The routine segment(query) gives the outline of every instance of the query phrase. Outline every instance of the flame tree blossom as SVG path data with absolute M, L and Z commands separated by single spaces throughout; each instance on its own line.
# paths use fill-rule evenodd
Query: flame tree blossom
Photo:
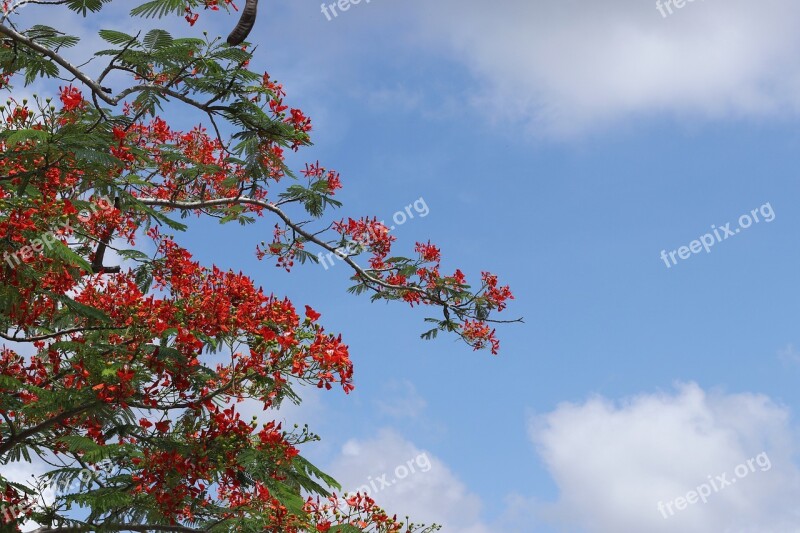
M 201 264 L 181 243 L 182 218 L 193 215 L 243 224 L 264 222 L 272 236 L 254 248 L 255 255 L 288 270 L 316 257 L 309 249 L 334 251 L 349 239 L 364 243 L 359 254 L 344 259 L 352 270 L 352 291 L 433 310 L 426 339 L 446 330 L 476 349 L 499 350 L 494 324 L 513 295 L 489 272 L 473 288 L 460 269 L 449 275 L 442 272 L 442 250 L 430 242 L 418 242 L 411 257 L 395 255 L 395 240 L 375 218 L 330 216 L 341 204 L 334 196 L 347 180 L 315 161 L 296 174 L 285 164 L 285 155 L 310 144 L 311 119 L 288 102 L 284 87 L 267 74 L 249 71 L 250 47 L 229 47 L 218 38 L 174 37 L 161 28 L 133 34 L 101 29 L 107 48 L 95 52 L 93 66 L 103 60 L 105 67 L 94 78 L 60 54 L 80 41 L 62 28 L 20 27 L 9 8 L 0 22 L 0 88 L 10 95 L 0 109 L 0 349 L 0 465 L 41 455 L 54 467 L 32 487 L 5 480 L 0 467 L 0 515 L 13 531 L 29 518 L 50 532 L 64 526 L 71 531 L 322 531 L 421 532 L 435 529 L 398 520 L 365 495 L 336 496 L 337 483 L 301 456 L 302 446 L 319 439 L 306 427 L 286 430 L 279 423 L 242 420 L 237 403 L 256 399 L 268 413 L 285 401 L 300 401 L 294 389 L 299 383 L 352 392 L 354 368 L 343 335 L 326 330 L 321 313 L 254 284 L 246 274 Z M 206 14 L 237 8 L 228 0 L 150 0 L 132 8 L 133 17 L 184 17 L 194 35 Z M 110 0 L 42 1 L 26 9 L 68 9 L 94 17 Z M 19 97 L 20 86 L 53 78 L 73 80 L 52 96 Z M 48 483 L 81 488 L 34 506 Z M 174 125 L 176 117 L 197 116 L 196 126 L 183 130 Z M 87 484 L 71 483 L 86 469 L 98 471 Z M 109 265 L 110 249 L 125 260 L 123 266 Z M 16 351 L 19 342 L 27 346 L 26 357 Z

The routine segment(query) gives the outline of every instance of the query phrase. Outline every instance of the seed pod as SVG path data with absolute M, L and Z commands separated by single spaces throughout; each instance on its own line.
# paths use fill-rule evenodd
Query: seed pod
M 257 7 L 258 0 L 246 0 L 240 19 L 236 26 L 227 38 L 227 43 L 232 46 L 237 46 L 243 42 L 247 38 L 253 27 L 256 19 Z

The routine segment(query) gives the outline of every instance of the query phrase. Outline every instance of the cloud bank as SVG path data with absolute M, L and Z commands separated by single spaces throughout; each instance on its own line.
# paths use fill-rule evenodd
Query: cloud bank
M 593 398 L 582 404 L 564 404 L 549 414 L 531 419 L 530 435 L 559 489 L 558 502 L 539 508 L 550 520 L 573 531 L 602 532 L 631 531 L 701 533 L 710 531 L 747 532 L 796 532 L 800 519 L 800 510 L 796 504 L 800 495 L 800 473 L 792 459 L 793 448 L 788 411 L 761 395 L 706 393 L 695 384 L 681 386 L 674 394 L 642 395 L 617 403 L 601 398 Z M 718 486 L 704 503 L 699 501 L 673 513 L 659 511 L 658 504 L 672 501 L 709 482 L 709 475 Z M 760 454 L 769 458 L 741 477 L 737 477 L 737 466 Z M 725 486 L 716 478 L 723 473 L 730 484 Z
M 471 70 L 482 85 L 473 102 L 499 120 L 520 120 L 533 132 L 543 135 L 572 135 L 629 118 L 664 114 L 710 118 L 771 117 L 797 114 L 800 104 L 800 36 L 796 29 L 800 4 L 786 0 L 701 0 L 691 2 L 664 18 L 653 2 L 622 0 L 587 2 L 579 0 L 511 0 L 501 3 L 440 0 L 419 7 L 425 36 L 438 46 L 444 45 L 453 57 Z

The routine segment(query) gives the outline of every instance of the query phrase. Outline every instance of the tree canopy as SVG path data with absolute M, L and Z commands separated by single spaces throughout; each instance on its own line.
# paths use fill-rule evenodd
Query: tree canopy
M 88 50 L 64 28 L 24 24 L 16 3 L 3 0 L 0 22 L 0 88 L 9 95 L 0 112 L 0 385 L 0 522 L 14 530 L 27 519 L 37 522 L 43 531 L 431 531 L 388 515 L 365 494 L 337 496 L 338 483 L 301 456 L 300 447 L 319 438 L 307 428 L 243 420 L 236 408 L 237 400 L 256 399 L 268 413 L 287 401 L 299 402 L 298 383 L 352 391 L 353 366 L 343 336 L 325 330 L 318 312 L 259 287 L 247 275 L 200 264 L 178 239 L 190 214 L 217 219 L 221 223 L 268 224 L 269 237 L 254 246 L 254 254 L 287 270 L 318 259 L 315 252 L 336 253 L 352 270 L 352 293 L 432 308 L 424 339 L 447 331 L 475 349 L 499 350 L 493 323 L 513 295 L 488 272 L 472 287 L 462 272 L 441 273 L 441 249 L 429 242 L 416 242 L 412 258 L 393 254 L 394 236 L 376 217 L 334 218 L 342 178 L 316 161 L 295 172 L 286 165 L 285 153 L 310 145 L 311 119 L 290 103 L 280 82 L 248 68 L 255 48 L 229 45 L 219 37 L 177 37 L 162 29 L 129 32 L 99 30 L 105 49 Z M 230 0 L 150 0 L 131 9 L 132 19 L 180 17 L 193 27 L 202 15 L 234 8 Z M 35 488 L 3 478 L 2 465 L 38 458 L 53 466 Z M 107 8 L 110 0 L 41 0 L 23 3 L 26 9 L 68 9 L 90 18 Z M 20 89 L 35 82 L 52 92 L 23 99 Z M 183 131 L 174 124 L 189 116 L 197 125 Z M 53 497 L 42 497 L 47 487 L 58 487 Z M 66 58 L 83 56 L 81 64 Z

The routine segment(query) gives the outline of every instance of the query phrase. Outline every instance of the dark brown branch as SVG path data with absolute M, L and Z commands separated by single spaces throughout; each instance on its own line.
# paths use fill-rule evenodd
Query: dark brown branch
M 102 237 L 99 243 L 91 266 L 94 273 L 116 273 L 120 272 L 120 266 L 110 267 L 106 267 L 103 265 L 106 249 L 113 234 L 115 228 L 109 228 Z M 120 200 L 117 196 L 114 201 L 114 208 L 119 210 L 120 204 Z
M 252 30 L 256 20 L 258 0 L 246 0 L 240 19 L 236 26 L 227 38 L 227 43 L 232 46 L 237 46 L 244 42 Z
M 46 334 L 32 337 L 24 337 L 10 336 L 0 331 L 0 338 L 13 342 L 25 343 L 29 343 L 47 340 L 65 335 L 87 331 L 114 330 L 126 329 L 121 327 L 93 326 L 88 326 L 84 327 L 81 327 L 58 331 L 50 334 Z
M 96 405 L 96 403 L 92 402 L 66 411 L 37 425 L 20 432 L 12 436 L 6 441 L 0 444 L 0 456 L 6 453 L 19 443 L 30 437 L 48 429 L 52 426 L 63 422 L 72 417 L 82 413 Z

